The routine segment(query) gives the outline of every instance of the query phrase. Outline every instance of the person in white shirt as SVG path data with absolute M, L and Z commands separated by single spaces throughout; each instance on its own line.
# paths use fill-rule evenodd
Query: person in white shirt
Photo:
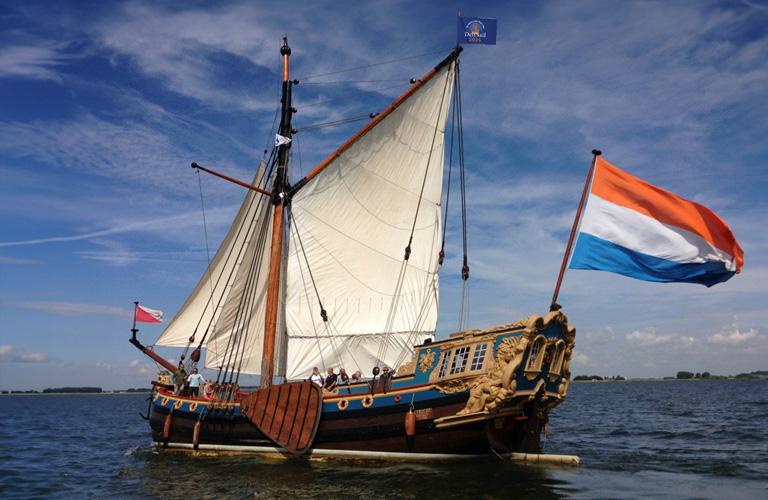
M 200 385 L 206 382 L 203 376 L 198 373 L 198 369 L 194 368 L 192 372 L 187 379 L 190 387 L 191 393 L 193 397 L 198 397 Z
M 313 370 L 312 375 L 311 375 L 309 380 L 314 383 L 321 387 L 323 387 L 324 383 L 324 380 L 320 372 L 318 367 L 314 367 Z

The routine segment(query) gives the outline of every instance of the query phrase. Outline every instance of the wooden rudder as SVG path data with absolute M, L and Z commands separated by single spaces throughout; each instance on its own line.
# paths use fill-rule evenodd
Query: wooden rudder
M 291 453 L 300 454 L 305 452 L 313 443 L 322 411 L 322 388 L 308 381 L 301 381 L 282 384 L 256 390 L 241 400 L 241 410 L 262 433 L 278 445 Z

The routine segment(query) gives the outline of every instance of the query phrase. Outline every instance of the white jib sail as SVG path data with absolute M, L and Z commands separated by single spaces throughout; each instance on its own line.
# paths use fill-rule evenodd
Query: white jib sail
M 407 359 L 412 347 L 434 333 L 438 316 L 438 257 L 441 241 L 440 213 L 444 158 L 444 131 L 452 97 L 454 64 L 449 64 L 295 194 L 291 206 L 293 215 L 286 278 L 286 316 L 288 343 L 286 377 L 301 378 L 309 376 L 313 367 L 344 367 L 349 372 L 359 369 L 367 374 L 378 360 L 390 366 Z M 417 211 L 422 183 L 424 188 L 413 235 L 412 249 L 393 316 L 390 312 L 401 272 L 404 254 Z M 310 271 L 330 321 L 324 324 L 310 275 Z M 385 349 L 380 348 L 382 342 L 388 343 Z M 296 232 L 304 247 L 302 252 Z
M 183 347 L 188 346 L 188 340 L 195 332 L 196 342 L 201 340 L 207 328 L 215 324 L 217 313 L 230 291 L 229 283 L 244 260 L 245 250 L 252 241 L 255 223 L 263 195 L 248 190 L 233 223 L 206 270 L 190 295 L 155 343 L 160 346 Z M 261 185 L 266 165 L 262 162 L 253 181 L 253 185 Z M 211 337 L 210 332 L 206 340 L 210 341 Z
M 245 253 L 242 264 L 238 268 L 229 293 L 217 319 L 214 331 L 206 344 L 205 368 L 214 369 L 223 367 L 230 371 L 254 374 L 260 374 L 261 369 L 269 272 L 271 236 L 272 232 L 273 208 L 268 197 L 262 196 L 259 202 L 261 206 L 257 215 L 257 220 L 253 221 L 253 233 Z

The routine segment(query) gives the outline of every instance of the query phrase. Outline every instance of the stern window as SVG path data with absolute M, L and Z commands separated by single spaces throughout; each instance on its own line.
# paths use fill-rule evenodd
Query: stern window
M 530 350 L 527 367 L 530 370 L 537 370 L 538 359 L 545 341 L 542 337 L 536 339 Z
M 470 346 L 465 346 L 456 349 L 454 353 L 453 360 L 451 367 L 450 373 L 451 375 L 463 372 L 466 366 L 469 352 Z
M 442 378 L 445 374 L 448 365 L 448 361 L 450 353 L 450 351 L 447 351 L 443 353 L 443 355 L 438 373 L 438 377 Z
M 486 355 L 487 348 L 487 344 L 478 344 L 475 349 L 470 367 L 470 371 L 480 370 L 483 366 Z

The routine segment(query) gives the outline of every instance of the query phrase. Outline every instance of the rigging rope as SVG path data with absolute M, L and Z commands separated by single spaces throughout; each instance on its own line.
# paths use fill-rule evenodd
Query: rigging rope
M 467 284 L 469 277 L 466 208 L 466 183 L 464 153 L 463 119 L 462 110 L 460 75 L 460 70 L 457 63 L 455 75 L 456 93 L 455 91 L 456 107 L 458 114 L 459 159 L 460 174 L 462 227 L 463 251 L 463 262 L 461 274 L 462 280 L 462 286 L 459 323 L 459 331 L 464 331 L 466 328 L 466 323 L 469 297 Z
M 196 169 L 201 205 L 201 212 L 202 216 L 207 260 L 206 273 L 208 277 L 207 279 L 210 290 L 210 294 L 209 301 L 211 301 L 214 294 L 214 290 L 210 274 L 211 272 L 210 266 L 211 262 L 209 244 L 209 239 L 207 229 L 207 223 L 202 183 L 199 169 Z M 187 343 L 179 359 L 184 360 L 192 343 L 194 343 L 195 339 L 196 329 L 189 338 Z
M 445 244 L 448 221 L 450 194 L 452 175 L 453 162 L 454 144 L 454 134 L 456 119 L 455 92 L 453 101 L 454 105 L 452 116 L 450 139 L 450 143 L 449 164 L 447 184 L 443 220 L 442 234 L 441 249 L 439 253 L 439 266 L 442 266 L 445 256 Z
M 310 102 L 306 104 L 297 104 L 298 108 L 304 109 L 311 107 L 329 103 L 330 102 L 335 102 L 342 99 L 349 101 L 349 97 L 363 94 L 367 94 L 389 90 L 407 85 L 406 82 L 378 88 L 368 89 L 352 92 L 344 92 L 344 94 L 340 96 L 319 101 Z
M 216 316 L 215 313 L 221 306 L 225 295 L 221 294 L 216 304 L 212 309 L 212 313 L 207 325 L 203 336 L 198 344 L 198 349 L 202 347 L 210 331 Z M 245 242 L 249 241 L 253 227 L 253 220 L 242 224 L 238 229 L 234 239 L 236 242 L 239 238 L 244 228 L 246 229 L 244 240 Z M 229 264 L 230 259 L 233 255 L 236 247 L 233 245 L 227 254 L 222 270 L 217 279 L 213 289 L 217 289 L 224 275 L 223 271 Z M 274 169 L 275 149 L 274 147 L 269 159 L 269 168 L 262 178 L 265 180 L 269 179 Z M 213 298 L 214 297 L 210 297 L 206 304 L 195 328 L 194 332 L 198 331 L 207 310 Z M 250 211 L 254 203 L 261 203 L 261 198 L 253 195 L 246 211 Z M 225 288 L 231 281 L 237 266 L 233 266 L 224 283 Z M 234 262 L 238 261 L 245 250 L 245 244 L 238 249 Z M 254 215 L 255 218 L 258 213 L 258 206 Z
M 411 56 L 364 65 L 350 68 L 323 73 L 311 75 L 303 77 L 303 80 L 344 73 L 383 65 L 390 64 L 432 55 L 439 53 L 443 53 L 445 49 L 440 49 Z
M 299 128 L 294 129 L 293 133 L 296 134 L 296 133 L 325 128 L 332 126 L 342 125 L 345 124 L 368 119 L 372 119 L 379 114 L 375 112 L 372 112 L 357 116 L 328 122 L 320 123 L 315 124 Z
M 355 80 L 335 81 L 313 82 L 303 82 L 303 85 L 316 85 L 318 86 L 323 85 L 346 84 L 371 83 L 399 82 L 404 82 L 405 80 L 401 78 L 395 79 L 386 79 L 364 80 Z

